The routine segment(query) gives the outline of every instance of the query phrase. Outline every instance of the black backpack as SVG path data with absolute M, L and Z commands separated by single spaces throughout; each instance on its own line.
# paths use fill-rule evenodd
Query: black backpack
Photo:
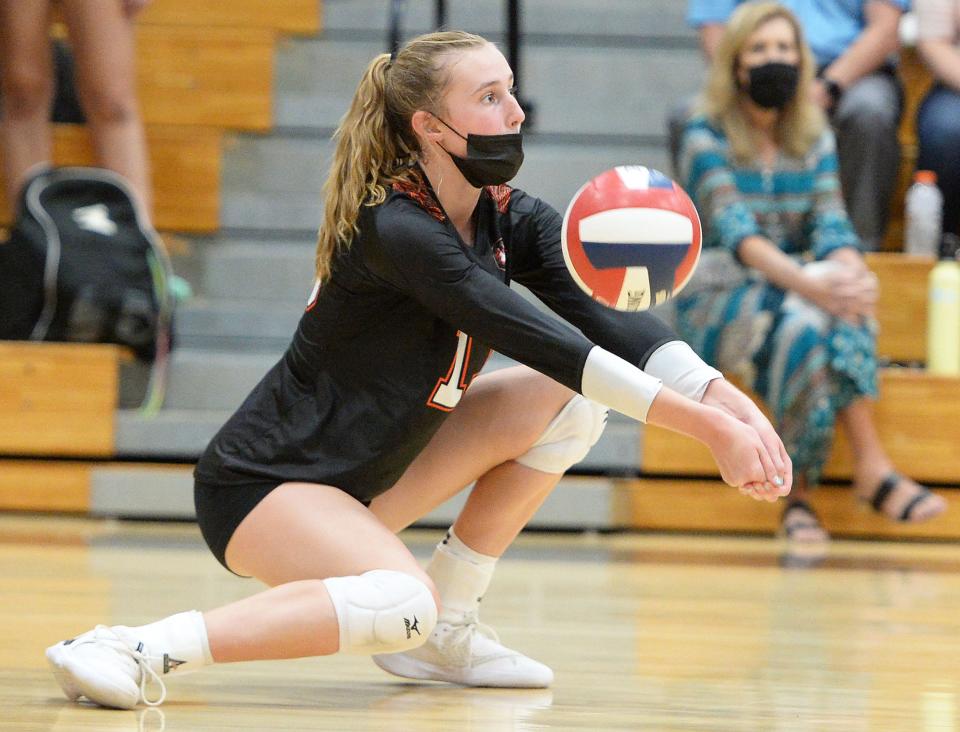
M 15 222 L 8 242 L 0 246 L 0 339 L 117 343 L 129 347 L 142 361 L 157 362 L 161 373 L 169 351 L 173 300 L 170 293 L 171 269 L 169 259 L 155 231 L 146 223 L 125 180 L 117 174 L 97 167 L 46 168 L 29 179 L 23 188 Z M 162 384 L 153 383 L 150 391 L 155 398 Z

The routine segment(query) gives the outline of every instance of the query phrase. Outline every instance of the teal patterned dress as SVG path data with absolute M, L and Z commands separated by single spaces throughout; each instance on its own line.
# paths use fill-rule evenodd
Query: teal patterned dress
M 877 395 L 876 326 L 871 320 L 857 325 L 835 318 L 797 295 L 789 295 L 740 262 L 735 252 L 745 236 L 762 235 L 800 263 L 819 261 L 838 248 L 860 246 L 840 197 L 834 137 L 828 128 L 803 159 L 780 154 L 772 167 L 733 164 L 725 135 L 704 117 L 693 117 L 686 126 L 681 152 L 681 178 L 702 217 L 704 250 L 693 279 L 675 301 L 679 334 L 711 365 L 736 376 L 766 401 L 794 464 L 795 473 L 813 486 L 818 482 L 832 443 L 837 413 L 857 398 Z

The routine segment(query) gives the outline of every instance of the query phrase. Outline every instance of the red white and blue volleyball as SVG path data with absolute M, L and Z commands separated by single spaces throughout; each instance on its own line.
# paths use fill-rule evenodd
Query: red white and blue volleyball
M 573 278 L 586 294 L 604 305 L 622 311 L 642 311 L 671 299 L 685 286 L 694 272 L 701 250 L 701 225 L 696 209 L 687 193 L 669 177 L 654 169 L 637 165 L 624 165 L 608 170 L 590 180 L 575 194 L 564 215 L 561 238 L 564 260 Z

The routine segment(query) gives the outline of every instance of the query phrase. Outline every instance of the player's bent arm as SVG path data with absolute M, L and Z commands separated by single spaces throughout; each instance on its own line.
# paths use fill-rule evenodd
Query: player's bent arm
M 661 381 L 638 369 L 619 357 L 599 347 L 594 347 L 588 354 L 583 370 L 581 392 L 585 396 L 641 421 L 685 434 L 703 443 L 711 450 L 725 482 L 735 486 L 782 482 L 756 430 L 722 411 L 687 398 L 663 386 Z

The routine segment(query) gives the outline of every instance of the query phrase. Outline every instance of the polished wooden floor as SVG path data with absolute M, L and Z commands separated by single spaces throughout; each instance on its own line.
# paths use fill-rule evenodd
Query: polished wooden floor
M 835 542 L 820 559 L 791 555 L 776 540 L 655 535 L 536 535 L 522 537 L 502 562 L 484 606 L 484 619 L 496 627 L 505 641 L 552 665 L 558 678 L 550 691 L 488 690 L 404 682 L 384 674 L 365 658 L 340 657 L 217 667 L 172 681 L 167 702 L 160 710 L 112 711 L 66 703 L 44 665 L 43 647 L 100 622 L 136 624 L 186 608 L 206 608 L 256 591 L 258 584 L 229 575 L 207 554 L 194 527 L 0 514 L 0 729 L 20 732 L 114 730 L 547 730 L 960 730 L 960 555 L 955 544 Z M 419 556 L 427 556 L 438 532 L 412 532 L 405 537 Z

